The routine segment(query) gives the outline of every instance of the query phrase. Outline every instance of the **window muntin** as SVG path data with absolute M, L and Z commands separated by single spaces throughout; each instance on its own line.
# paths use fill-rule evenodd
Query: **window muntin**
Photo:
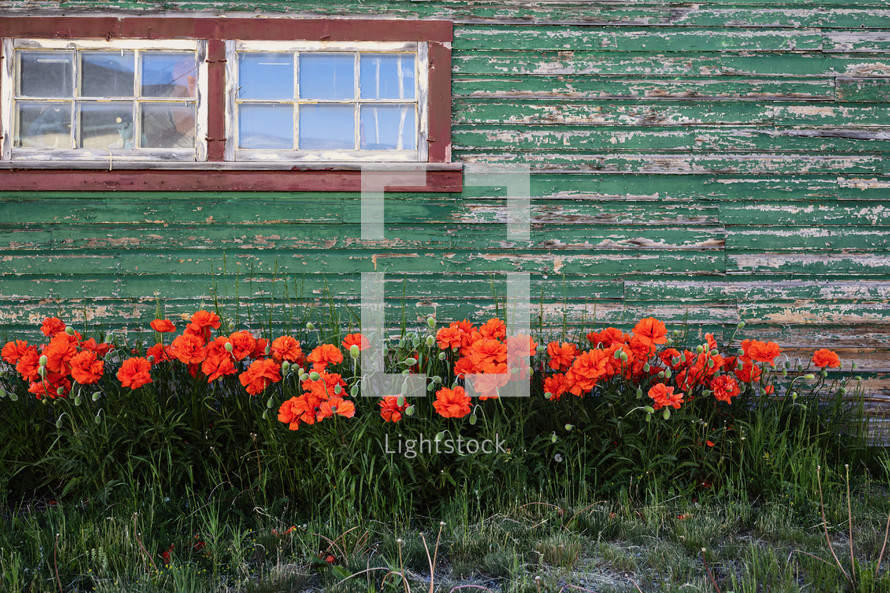
M 3 146 L 4 158 L 14 160 L 107 160 L 114 158 L 138 161 L 172 160 L 203 161 L 206 157 L 206 67 L 204 63 L 206 43 L 201 41 L 91 40 L 59 40 L 7 39 L 4 43 L 4 55 L 10 58 L 3 73 L 2 127 L 8 134 Z
M 427 87 L 427 44 L 414 42 L 259 42 L 229 41 L 227 45 L 227 68 L 228 92 L 226 160 L 365 161 L 424 161 L 427 157 L 426 141 L 428 126 Z

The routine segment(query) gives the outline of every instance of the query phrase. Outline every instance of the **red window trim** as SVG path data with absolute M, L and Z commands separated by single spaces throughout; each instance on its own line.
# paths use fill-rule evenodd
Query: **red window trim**
M 454 28 L 450 21 L 432 20 L 356 19 L 141 17 L 0 17 L 0 38 L 204 39 L 208 41 L 208 163 L 223 163 L 225 147 L 225 41 L 229 39 L 254 40 L 376 41 L 416 41 L 429 43 L 429 74 L 428 101 L 429 119 L 427 184 L 411 191 L 460 192 L 462 175 L 459 163 L 451 163 L 451 44 Z M 194 169 L 126 168 L 122 163 L 116 170 L 47 168 L 45 161 L 38 170 L 20 162 L 5 162 L 0 170 L 0 188 L 11 191 L 44 190 L 88 191 L 108 189 L 126 190 L 223 191 L 360 191 L 360 172 L 319 162 L 315 167 L 289 166 L 279 170 L 239 168 L 235 170 L 212 167 L 213 173 L 208 175 L 197 162 Z

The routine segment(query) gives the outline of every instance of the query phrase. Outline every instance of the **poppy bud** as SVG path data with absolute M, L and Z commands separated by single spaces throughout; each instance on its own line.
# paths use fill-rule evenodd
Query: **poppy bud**
M 442 361 L 445 360 L 446 356 L 446 353 L 444 352 L 439 352 L 438 356 L 438 360 Z
M 315 327 L 313 323 L 311 322 L 307 322 L 305 327 L 306 327 L 307 330 L 311 331 L 315 329 Z
M 628 360 L 628 356 L 627 353 L 622 350 L 621 352 L 620 350 L 620 359 L 625 362 Z
M 717 356 L 719 353 L 717 349 L 715 348 L 716 349 L 712 349 L 710 353 L 712 357 L 713 356 Z
M 656 375 L 660 378 L 664 378 L 665 377 L 665 373 L 663 370 Z
M 435 338 L 431 335 L 426 337 L 425 342 L 427 347 L 433 347 L 435 344 Z
M 671 414 L 670 409 L 669 407 L 665 407 L 665 408 L 662 415 L 663 415 L 664 420 L 669 420 Z
M 15 392 L 11 392 L 7 395 L 9 395 L 9 399 L 14 402 L 17 401 L 18 397 L 16 393 Z
M 309 380 L 310 376 L 310 375 L 304 372 L 299 375 L 299 379 L 302 381 L 306 381 Z
M 781 372 L 782 377 L 787 377 L 787 370 L 786 370 L 783 368 Z
M 406 344 L 406 342 L 405 338 L 401 338 L 398 344 L 398 348 L 402 349 L 405 348 Z
M 709 368 L 713 368 L 715 366 L 715 362 L 713 359 L 709 359 L 708 362 L 708 366 Z
M 401 374 L 404 376 L 408 376 L 410 373 L 410 369 L 406 369 L 401 372 Z
M 266 403 L 267 409 L 270 409 L 274 407 L 275 401 L 274 403 L 274 398 L 270 397 L 267 401 Z
M 102 394 L 101 392 L 97 391 L 92 394 L 91 398 L 94 402 L 99 400 Z
M 45 367 L 48 361 L 48 359 L 46 355 L 41 355 L 39 359 L 39 366 L 41 367 Z
M 477 417 L 475 413 L 471 413 L 469 417 L 469 421 L 470 425 L 475 425 L 477 421 Z
M 57 395 L 63 395 L 64 393 L 64 388 L 62 387 L 58 387 L 56 391 Z
M 314 371 L 309 374 L 309 379 L 313 381 L 317 381 L 320 379 L 320 375 L 318 372 Z
M 147 358 L 148 361 L 150 362 L 154 362 L 154 357 L 153 355 L 149 355 Z
M 793 392 L 792 391 L 791 396 L 792 401 L 795 401 L 798 397 L 798 396 L 797 392 Z
M 654 409 L 652 406 L 646 406 L 643 408 L 645 412 L 646 411 L 647 414 L 653 414 L 655 410 Z
M 405 400 L 404 396 L 400 395 L 396 397 L 398 398 L 397 399 L 396 402 L 398 407 L 400 407 L 404 405 Z
M 0 388 L 0 398 L 2 398 L 6 396 L 6 392 L 4 389 Z
M 38 373 L 40 377 L 44 377 L 45 379 L 46 373 L 46 368 L 43 366 L 42 366 L 38 368 Z
M 696 348 L 696 353 L 699 354 L 703 352 L 703 347 L 700 345 L 699 344 Z
M 552 443 L 556 443 L 558 439 L 558 438 L 555 432 L 553 432 L 551 436 L 551 441 Z
M 617 349 L 613 355 L 613 359 L 614 357 L 616 360 L 620 359 L 620 355 L 621 351 Z
M 267 356 L 270 354 L 271 350 L 271 348 L 269 344 L 267 344 L 264 350 L 264 354 Z
M 744 356 L 745 354 L 745 353 L 744 349 L 740 348 L 737 351 L 737 356 Z
M 97 426 L 98 425 L 101 423 L 101 419 L 100 415 L 101 413 L 101 409 L 96 415 L 94 418 L 94 422 Z
M 427 386 L 427 390 L 428 392 L 432 392 L 436 387 L 436 385 L 431 383 L 431 384 Z
M 564 429 L 568 432 L 569 432 L 575 427 L 571 424 L 566 424 L 564 427 Z
M 62 417 L 60 416 L 57 421 L 56 423 L 56 427 L 57 429 L 61 429 L 62 427 Z
M 742 329 L 745 327 L 746 323 L 743 321 L 742 321 L 737 324 L 737 329 Z
M 360 349 L 358 345 L 354 344 L 350 346 L 349 352 L 351 357 L 354 358 L 358 358 L 360 354 Z
M 443 430 L 442 432 L 437 433 L 433 440 L 436 442 L 438 442 L 444 439 L 445 434 Z
M 842 387 L 840 387 L 839 390 L 839 394 L 841 395 L 845 395 L 847 392 L 846 388 Z
M 852 363 L 852 369 L 855 370 L 856 370 L 858 365 L 857 364 L 854 360 Z
M 671 369 L 666 369 L 664 372 L 664 377 L 670 379 L 672 375 L 672 373 Z
M 702 394 L 704 398 L 705 397 L 710 396 L 712 392 L 709 390 L 703 390 Z
M 815 379 L 815 375 L 811 374 L 806 374 L 808 375 L 804 375 L 804 379 L 807 380 L 811 380 Z
M 74 402 L 76 406 L 80 406 L 82 402 L 82 396 L 79 394 L 75 397 Z
M 286 361 L 283 361 L 281 366 L 282 370 L 284 373 L 288 373 L 291 367 L 291 363 L 290 362 L 285 360 Z
M 412 357 L 408 358 L 406 358 L 402 363 L 408 366 L 413 366 L 417 363 L 417 359 Z
M 647 363 L 646 362 L 643 366 L 644 373 L 645 372 L 649 372 L 650 369 L 650 365 Z
M 334 386 L 334 392 L 337 396 L 338 395 L 341 393 L 342 389 L 340 385 L 339 384 Z
M 828 376 L 828 372 L 827 371 L 823 369 L 821 372 L 821 374 L 823 377 L 827 377 Z
M 637 398 L 641 398 L 643 394 L 642 389 L 638 387 L 636 391 L 636 396 Z
M 73 336 L 75 332 L 74 328 L 70 326 L 67 326 L 65 329 L 66 334 L 70 335 L 68 336 Z
M 442 382 L 442 380 L 440 376 L 436 375 L 437 376 L 433 376 L 431 380 L 434 384 L 437 384 Z
M 680 358 L 678 357 L 672 357 L 671 361 L 673 365 L 678 365 L 680 361 Z
M 430 329 L 434 329 L 436 326 L 436 318 L 433 316 L 428 316 L 427 320 L 426 321 L 427 324 Z
M 405 413 L 408 416 L 413 416 L 415 412 L 415 409 L 413 405 L 411 405 L 406 408 Z
M 647 423 L 651 422 L 652 414 L 647 414 L 645 418 L 645 420 Z

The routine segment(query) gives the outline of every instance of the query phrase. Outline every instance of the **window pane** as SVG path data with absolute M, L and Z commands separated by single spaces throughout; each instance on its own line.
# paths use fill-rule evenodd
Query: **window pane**
M 81 96 L 90 97 L 132 97 L 134 93 L 134 80 L 135 58 L 133 52 L 83 52 L 81 56 L 82 60 L 82 83 Z
M 90 103 L 80 105 L 81 148 L 134 148 L 132 112 L 132 103 L 106 103 L 96 104 Z
M 195 97 L 196 73 L 196 59 L 194 54 L 184 53 L 146 52 L 142 54 L 141 95 L 148 97 Z
M 71 103 L 32 103 L 18 102 L 17 107 L 17 129 L 15 146 L 20 147 L 63 148 L 71 148 L 72 144 L 71 135 Z
M 300 89 L 300 98 L 309 99 L 342 100 L 355 98 L 354 61 L 354 54 L 301 54 L 299 79 Z
M 195 109 L 193 105 L 158 103 L 151 103 L 142 105 L 141 125 L 142 133 L 142 147 L 149 148 L 195 148 Z
M 20 95 L 35 97 L 72 97 L 72 90 L 73 52 L 53 52 L 21 51 L 20 56 Z
M 294 99 L 294 74 L 293 55 L 282 53 L 245 53 L 240 55 L 239 66 L 239 84 L 238 97 L 244 99 Z
M 303 105 L 300 109 L 299 134 L 299 150 L 334 149 L 355 150 L 354 125 L 354 107 L 350 105 Z
M 277 104 L 240 104 L 239 109 L 239 148 L 268 149 L 293 149 L 293 106 Z
M 396 149 L 413 150 L 416 148 L 415 111 L 413 106 L 387 105 L 372 106 L 366 105 L 361 107 L 361 150 L 373 150 Z
M 415 95 L 415 54 L 360 54 L 360 90 L 362 98 L 385 99 L 413 99 Z

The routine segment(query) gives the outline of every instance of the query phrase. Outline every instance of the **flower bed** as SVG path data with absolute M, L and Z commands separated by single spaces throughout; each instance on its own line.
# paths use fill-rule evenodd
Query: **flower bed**
M 438 327 L 435 320 L 387 345 L 385 360 L 389 372 L 427 373 L 429 398 L 410 398 L 398 393 L 360 398 L 360 360 L 369 343 L 359 332 L 325 340 L 311 322 L 300 336 L 259 337 L 246 330 L 228 331 L 217 313 L 198 310 L 179 331 L 172 321 L 160 318 L 151 323 L 156 339 L 154 344 L 125 344 L 87 339 L 57 318 L 47 318 L 40 329 L 46 338 L 40 346 L 13 339 L 2 348 L 2 360 L 16 371 L 5 377 L 6 412 L 24 414 L 20 423 L 51 418 L 61 431 L 69 415 L 73 434 L 41 436 L 68 462 L 82 454 L 84 465 L 94 463 L 86 452 L 63 452 L 65 446 L 84 448 L 84 435 L 92 435 L 94 448 L 131 451 L 131 457 L 166 451 L 171 465 L 213 462 L 204 472 L 232 484 L 232 473 L 249 474 L 243 456 L 254 455 L 259 467 L 247 483 L 272 479 L 282 492 L 301 492 L 298 465 L 286 450 L 297 450 L 335 474 L 356 460 L 334 459 L 332 449 L 362 452 L 363 471 L 383 466 L 405 491 L 459 485 L 453 467 L 466 468 L 469 473 L 491 471 L 513 476 L 526 487 L 568 459 L 577 473 L 559 483 L 622 487 L 651 475 L 681 477 L 686 487 L 707 487 L 738 477 L 734 472 L 746 464 L 763 465 L 762 453 L 744 446 L 746 435 L 765 428 L 754 421 L 766 417 L 787 441 L 767 455 L 793 457 L 797 446 L 825 446 L 826 428 L 836 434 L 852 411 L 845 398 L 851 378 L 834 378 L 828 370 L 841 368 L 839 357 L 828 349 L 818 349 L 806 363 L 787 361 L 776 342 L 745 340 L 732 351 L 709 334 L 686 345 L 687 337 L 654 318 L 641 319 L 628 334 L 612 326 L 588 333 L 581 343 L 566 338 L 542 343 L 528 336 L 507 336 L 505 323 L 493 318 L 478 326 L 466 320 Z M 69 488 L 65 472 L 37 455 L 16 461 L 33 472 L 37 487 Z M 508 443 L 486 457 L 465 451 L 439 451 L 438 444 L 449 435 L 456 439 L 487 438 Z M 436 436 L 423 461 L 406 462 L 391 443 L 423 440 L 427 434 Z M 530 381 L 531 399 L 498 397 L 508 382 Z M 126 434 L 131 422 L 146 429 L 129 437 L 92 433 L 110 421 Z M 164 479 L 173 486 L 181 477 L 172 468 Z M 263 474 L 263 460 L 277 469 Z M 380 482 L 364 476 L 364 488 Z M 332 489 L 345 487 L 332 477 Z M 402 472 L 410 467 L 414 483 Z M 157 460 L 147 463 L 157 473 Z

